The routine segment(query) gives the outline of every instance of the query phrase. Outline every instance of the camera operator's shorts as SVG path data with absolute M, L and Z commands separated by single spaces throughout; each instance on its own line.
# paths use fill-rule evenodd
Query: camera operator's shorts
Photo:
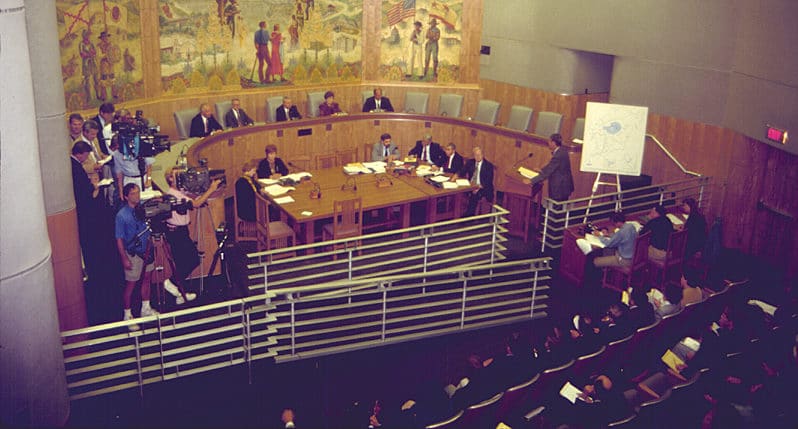
M 125 270 L 125 280 L 130 282 L 134 282 L 138 281 L 141 277 L 142 272 L 142 268 L 144 261 L 140 256 L 136 255 L 132 256 L 128 255 L 129 260 L 131 261 L 132 267 L 130 270 Z M 154 269 L 154 263 L 150 263 L 150 264 L 146 266 L 146 272 L 152 272 Z

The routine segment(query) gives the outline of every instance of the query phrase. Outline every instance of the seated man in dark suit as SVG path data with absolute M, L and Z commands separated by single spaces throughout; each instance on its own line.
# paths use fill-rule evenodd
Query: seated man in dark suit
M 422 162 L 433 165 L 438 165 L 446 156 L 439 144 L 432 141 L 432 136 L 429 134 L 425 134 L 422 140 L 417 141 L 415 147 L 409 151 L 409 156 L 416 156 Z
M 204 102 L 200 107 L 199 112 L 192 120 L 190 130 L 189 137 L 205 137 L 224 129 L 221 126 L 212 114 L 211 106 Z
M 290 120 L 295 120 L 302 119 L 302 117 L 298 110 L 296 106 L 292 104 L 292 101 L 290 97 L 284 96 L 282 105 L 276 109 L 276 121 L 279 122 Z
M 463 216 L 467 217 L 475 215 L 478 202 L 483 198 L 492 204 L 494 193 L 493 181 L 494 177 L 494 165 L 485 159 L 481 148 L 477 146 L 473 150 L 474 158 L 467 161 L 461 172 L 456 174 L 455 178 L 461 177 L 467 179 L 474 185 L 478 186 L 478 189 L 473 190 L 469 197 L 467 209 Z
M 254 124 L 254 121 L 248 116 L 244 110 L 240 108 L 240 101 L 237 97 L 231 100 L 231 109 L 226 113 L 224 118 L 225 122 L 225 126 L 229 128 L 236 128 L 240 126 L 250 126 Z
M 444 155 L 439 161 L 433 169 L 435 170 L 442 169 L 444 173 L 457 173 L 461 171 L 464 165 L 464 161 L 462 156 L 456 152 L 456 147 L 454 143 L 450 142 L 443 149 Z
M 383 112 L 381 111 L 393 112 L 394 109 L 388 97 L 382 97 L 382 92 L 381 88 L 375 88 L 373 91 L 373 96 L 366 99 L 362 111 L 365 112 Z

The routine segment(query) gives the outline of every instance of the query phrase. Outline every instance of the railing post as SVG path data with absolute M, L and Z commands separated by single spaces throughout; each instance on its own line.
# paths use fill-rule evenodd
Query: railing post
M 539 272 L 536 268 L 534 263 L 530 264 L 530 269 L 534 271 L 532 282 L 533 289 L 532 290 L 532 296 L 530 312 L 530 319 L 534 318 L 534 310 L 536 297 L 537 285 L 538 278 Z
M 387 313 L 387 288 L 382 281 L 379 286 L 383 289 L 382 298 L 382 316 L 381 337 L 381 341 L 384 342 L 386 335 Z
M 491 264 L 495 263 L 495 257 L 497 242 L 497 238 L 498 222 L 497 220 L 499 215 L 495 210 L 492 220 L 492 230 L 491 243 L 490 262 Z M 491 275 L 493 270 L 491 268 Z
M 468 276 L 464 276 L 463 279 L 462 296 L 461 311 L 461 315 L 460 328 L 463 329 L 464 327 L 464 322 L 466 309 L 467 289 L 468 280 Z
M 570 209 L 569 211 L 567 202 L 563 202 L 562 201 L 561 206 L 565 212 L 565 223 L 564 228 L 568 228 L 569 227 L 570 215 Z
M 264 281 L 264 293 L 265 295 L 268 291 L 268 263 L 263 263 Z M 269 298 L 266 299 L 266 304 L 270 303 L 269 302 Z
M 295 355 L 296 341 L 296 337 L 295 314 L 295 305 L 292 299 L 290 305 L 290 315 L 291 337 L 291 356 Z
M 702 204 L 704 192 L 704 188 L 706 183 L 706 180 L 700 180 L 699 194 L 698 203 L 698 207 L 702 209 Z
M 140 398 L 143 398 L 143 379 L 141 359 L 141 354 L 139 340 L 139 335 L 134 336 L 134 346 L 136 358 L 137 374 L 138 378 L 139 394 Z
M 163 334 L 161 324 L 161 319 L 159 315 L 156 320 L 157 325 L 158 337 L 159 353 L 160 365 L 162 381 L 166 380 L 165 379 L 164 359 L 163 340 Z M 179 367 L 176 366 L 178 374 L 179 374 Z
M 550 209 L 549 204 L 544 201 L 545 205 L 544 224 L 543 224 L 541 244 L 541 253 L 545 252 L 546 239 L 547 235 L 548 222 L 549 218 L 549 213 Z
M 348 270 L 347 279 L 351 281 L 353 277 L 352 273 L 353 269 L 353 252 L 350 248 L 350 250 L 348 250 Z

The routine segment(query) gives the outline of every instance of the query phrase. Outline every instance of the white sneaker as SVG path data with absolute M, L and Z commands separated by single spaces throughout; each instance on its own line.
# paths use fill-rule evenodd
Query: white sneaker
M 141 313 L 141 317 L 154 316 L 156 316 L 160 314 L 160 313 L 151 307 L 145 307 L 147 308 L 142 308 Z
M 176 297 L 176 305 L 181 305 L 188 301 L 190 302 L 191 301 L 195 300 L 197 296 L 196 293 L 187 292 L 186 294 L 185 292 L 185 298 L 181 295 Z
M 138 331 L 140 328 L 138 324 L 131 324 L 127 326 L 130 331 Z M 123 319 L 123 321 L 132 320 L 133 318 L 132 314 L 124 314 Z
M 172 295 L 176 297 L 180 296 L 180 292 L 178 288 L 172 283 L 170 279 L 166 279 L 164 282 L 164 289 Z

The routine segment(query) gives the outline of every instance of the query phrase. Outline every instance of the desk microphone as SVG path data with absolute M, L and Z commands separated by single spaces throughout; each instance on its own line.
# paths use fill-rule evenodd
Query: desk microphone
M 515 171 L 518 166 L 524 161 L 534 156 L 534 153 L 530 152 L 526 157 L 522 158 L 515 162 L 511 168 L 511 171 Z
M 296 165 L 289 161 L 287 163 L 288 167 L 301 171 Z

